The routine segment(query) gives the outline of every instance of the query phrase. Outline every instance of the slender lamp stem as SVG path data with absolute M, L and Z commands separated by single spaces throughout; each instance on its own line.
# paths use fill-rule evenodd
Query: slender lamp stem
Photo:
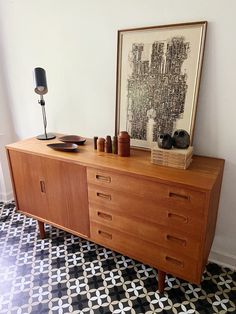
M 45 107 L 45 102 L 43 96 L 44 95 L 40 95 L 40 99 L 39 102 L 41 106 L 42 110 L 42 115 L 43 119 L 44 131 L 45 137 L 47 140 L 47 134 L 46 130 L 47 126 L 47 121 Z

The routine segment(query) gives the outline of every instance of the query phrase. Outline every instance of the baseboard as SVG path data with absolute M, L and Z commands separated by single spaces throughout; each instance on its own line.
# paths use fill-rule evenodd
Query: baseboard
M 5 202 L 7 202 L 13 200 L 13 192 L 11 191 L 7 193 L 0 193 L 0 201 Z
M 222 252 L 216 251 L 211 251 L 209 257 L 209 261 L 212 262 L 213 262 L 222 266 L 230 268 L 234 270 L 236 270 L 236 256 L 234 255 L 230 255 Z

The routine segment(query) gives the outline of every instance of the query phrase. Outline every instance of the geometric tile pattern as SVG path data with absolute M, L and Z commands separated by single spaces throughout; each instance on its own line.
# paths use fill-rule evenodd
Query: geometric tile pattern
M 48 225 L 46 227 L 47 238 L 43 240 L 39 239 L 38 227 L 35 220 L 16 212 L 14 202 L 6 203 L 0 202 L 0 313 L 24 314 L 32 313 L 36 314 L 47 313 L 55 314 L 72 313 L 106 314 L 111 313 L 129 314 L 142 313 L 150 314 L 155 313 L 189 313 L 207 313 L 236 313 L 236 273 L 228 268 L 224 268 L 212 263 L 208 264 L 204 273 L 201 286 L 194 285 L 169 275 L 167 276 L 165 292 L 160 296 L 157 289 L 157 274 L 155 269 L 108 249 Z

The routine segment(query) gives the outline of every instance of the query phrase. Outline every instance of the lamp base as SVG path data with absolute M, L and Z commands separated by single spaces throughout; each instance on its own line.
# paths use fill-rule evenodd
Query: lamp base
M 37 136 L 36 138 L 39 140 L 48 140 L 56 138 L 56 137 L 57 136 L 52 133 L 48 133 L 46 134 L 42 134 Z

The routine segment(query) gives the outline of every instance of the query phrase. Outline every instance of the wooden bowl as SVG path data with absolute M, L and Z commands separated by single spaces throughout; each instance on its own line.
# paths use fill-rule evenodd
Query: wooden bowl
M 64 151 L 77 151 L 78 145 L 74 143 L 54 143 L 50 144 L 47 144 L 47 146 L 55 150 Z
M 74 143 L 78 145 L 83 145 L 85 143 L 86 139 L 80 136 L 74 135 L 66 135 L 68 136 L 63 136 L 59 138 L 60 141 L 68 143 Z

